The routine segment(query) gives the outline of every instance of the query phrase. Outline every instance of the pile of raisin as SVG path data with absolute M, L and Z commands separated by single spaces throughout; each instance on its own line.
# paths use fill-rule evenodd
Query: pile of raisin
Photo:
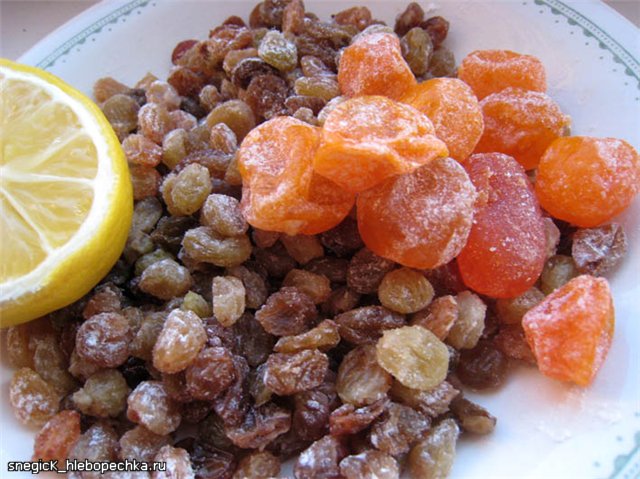
M 109 77 L 96 82 L 94 95 L 121 140 L 129 165 L 135 200 L 133 223 L 123 255 L 106 278 L 80 301 L 40 319 L 7 330 L 7 356 L 16 371 L 8 389 L 17 420 L 38 428 L 33 459 L 165 461 L 170 472 L 135 477 L 217 479 L 278 477 L 283 462 L 293 458 L 295 478 L 355 478 L 445 477 L 451 469 L 459 434 L 489 434 L 497 419 L 461 391 L 493 389 L 505 383 L 511 360 L 535 364 L 548 376 L 587 385 L 602 362 L 613 332 L 613 306 L 604 274 L 620 263 L 626 251 L 625 231 L 617 224 L 601 225 L 632 200 L 640 173 L 636 153 L 624 142 L 563 137 L 569 120 L 547 96 L 543 66 L 533 57 L 498 51 L 473 52 L 461 64 L 458 80 L 453 55 L 443 44 L 450 26 L 443 17 L 428 17 L 415 2 L 397 17 L 393 28 L 374 18 L 366 6 L 344 9 L 326 22 L 306 10 L 301 0 L 263 0 L 252 10 L 248 22 L 231 16 L 204 39 L 180 41 L 170 56 L 173 66 L 165 82 L 149 74 L 131 88 Z M 563 181 L 578 182 L 588 168 L 582 159 L 593 152 L 610 152 L 617 162 L 597 158 L 611 177 L 618 169 L 629 172 L 606 205 L 578 198 L 556 202 Z M 572 363 L 565 363 L 552 338 L 559 333 L 594 340 L 571 343 Z M 504 129 L 504 112 L 514 112 L 519 133 Z M 559 156 L 563 151 L 577 158 L 567 171 Z M 510 134 L 526 140 L 527 148 L 513 142 Z M 592 187 L 599 193 L 606 186 L 595 178 Z M 381 74 L 370 75 L 375 62 Z

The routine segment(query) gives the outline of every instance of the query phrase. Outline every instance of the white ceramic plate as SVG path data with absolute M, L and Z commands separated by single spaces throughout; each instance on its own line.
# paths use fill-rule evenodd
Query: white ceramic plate
M 638 199 L 621 218 L 630 239 L 630 253 L 622 266 L 609 275 L 617 309 L 616 333 L 610 353 L 594 384 L 585 390 L 546 379 L 530 368 L 520 368 L 512 373 L 502 390 L 473 397 L 499 418 L 494 435 L 460 441 L 452 478 L 522 477 L 563 478 L 637 478 L 640 473 L 640 282 L 640 203 Z M 485 1 L 446 1 L 421 3 L 433 13 L 442 15 L 452 22 L 447 45 L 454 50 L 458 60 L 472 50 L 491 48 L 509 49 L 539 56 L 548 70 L 549 92 L 573 119 L 573 134 L 620 137 L 640 149 L 640 31 L 607 6 L 597 1 L 563 2 L 555 0 Z M 37 44 L 20 61 L 50 70 L 89 95 L 95 79 L 110 76 L 132 85 L 149 70 L 162 78 L 169 71 L 172 48 L 179 40 L 206 37 L 209 30 L 233 13 L 246 18 L 254 1 L 183 1 L 139 0 L 104 2 L 86 11 Z M 9 369 L 2 365 L 0 380 L 0 477 L 17 478 L 22 476 L 6 473 L 7 460 L 26 460 L 31 456 L 33 433 L 17 423 L 8 406 Z M 306 1 L 307 9 L 325 18 L 351 4 L 368 4 L 376 17 L 391 22 L 409 1 Z

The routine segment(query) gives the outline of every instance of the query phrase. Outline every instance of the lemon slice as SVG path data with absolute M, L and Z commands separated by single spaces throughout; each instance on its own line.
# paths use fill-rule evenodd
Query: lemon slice
M 41 70 L 0 59 L 0 326 L 4 327 L 28 321 L 69 304 L 86 294 L 110 269 L 117 260 L 125 244 L 132 217 L 132 192 L 126 161 L 117 138 L 101 111 L 91 100 L 56 77 Z

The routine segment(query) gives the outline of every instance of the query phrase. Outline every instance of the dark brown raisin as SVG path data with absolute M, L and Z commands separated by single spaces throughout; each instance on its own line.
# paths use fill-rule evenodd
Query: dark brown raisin
M 250 369 L 245 359 L 239 356 L 234 356 L 234 363 L 236 380 L 229 388 L 214 400 L 214 410 L 222 419 L 226 426 L 232 427 L 240 424 L 249 408 L 249 373 Z
M 286 409 L 279 407 L 272 403 L 256 408 L 251 408 L 245 416 L 243 422 L 239 425 L 235 427 L 226 428 L 226 433 L 230 440 L 237 446 L 244 448 L 253 448 L 262 450 L 267 445 L 278 436 L 288 431 L 291 426 L 291 413 Z
M 459 393 L 449 382 L 444 381 L 431 390 L 423 391 L 406 387 L 398 381 L 394 381 L 389 395 L 395 400 L 413 408 L 426 415 L 434 418 L 448 411 L 450 403 Z
M 132 333 L 127 319 L 118 313 L 102 313 L 92 317 L 83 323 L 78 330 L 76 338 L 76 350 L 79 356 L 103 367 L 116 367 L 124 363 L 129 355 L 129 344 L 132 338 Z
M 314 303 L 308 296 L 293 287 L 283 287 L 277 292 L 271 295 L 267 300 L 264 306 L 256 312 L 256 318 L 268 333 L 278 336 L 289 336 L 299 334 L 307 330 L 311 323 L 317 316 L 317 311 Z
M 411 2 L 403 12 L 396 17 L 394 31 L 399 36 L 403 36 L 411 29 L 418 26 L 423 22 L 425 13 L 421 6 L 414 2 Z
M 202 350 L 193 362 L 186 370 L 186 383 L 188 391 L 194 398 L 204 400 L 213 400 L 233 383 L 236 378 L 236 373 L 233 362 L 233 356 L 226 348 L 220 347 L 213 347 Z
M 366 406 L 358 408 L 351 404 L 346 404 L 334 410 L 331 414 L 329 419 L 330 431 L 332 435 L 337 436 L 348 434 L 355 434 L 365 429 L 377 418 L 384 412 L 388 400 L 385 398 Z
M 420 26 L 425 29 L 431 38 L 434 48 L 438 48 L 443 42 L 446 38 L 449 28 L 449 22 L 441 16 L 434 16 L 421 23 Z
M 405 325 L 404 317 L 381 306 L 365 306 L 340 314 L 333 319 L 338 325 L 341 337 L 352 344 L 364 344 L 376 342 L 382 335 L 385 330 L 387 330 L 401 327 Z
M 583 229 L 579 229 L 573 234 L 572 255 L 575 263 L 580 273 L 601 276 L 608 272 L 621 262 L 627 251 L 627 240 L 625 232 L 620 224 L 615 223 L 595 228 Z
M 494 431 L 496 423 L 496 418 L 490 414 L 487 410 L 460 395 L 452 401 L 450 408 L 455 417 L 463 430 L 469 432 L 476 434 L 488 434 Z
M 369 250 L 365 248 L 357 252 L 351 260 L 347 274 L 347 283 L 350 288 L 359 293 L 364 294 L 372 294 L 376 292 L 385 275 L 395 268 L 395 263 L 391 261 L 378 256 Z
M 407 406 L 395 403 L 389 403 L 386 410 L 380 418 L 372 427 L 370 435 L 371 442 L 376 448 L 393 456 L 401 455 L 409 451 L 412 445 L 423 436 L 430 426 L 430 421 L 428 417 Z
M 250 313 L 244 313 L 241 317 L 233 326 L 233 331 L 238 345 L 239 351 L 246 359 L 250 366 L 256 367 L 266 361 L 273 348 L 275 341 L 275 337 L 265 331 L 261 324 Z
M 262 75 L 272 74 L 273 75 L 277 75 L 277 70 L 263 60 L 257 57 L 249 57 L 238 62 L 232 72 L 232 81 L 235 86 L 246 89 L 249 85 L 252 79 Z
M 497 387 L 504 381 L 508 366 L 508 361 L 504 354 L 488 341 L 481 341 L 474 349 L 462 350 L 460 357 L 460 361 L 456 370 L 456 374 L 462 383 L 474 389 L 478 390 Z
M 337 226 L 321 234 L 320 238 L 323 245 L 340 257 L 348 256 L 352 254 L 363 247 L 363 243 L 359 233 L 356 221 L 348 217 Z

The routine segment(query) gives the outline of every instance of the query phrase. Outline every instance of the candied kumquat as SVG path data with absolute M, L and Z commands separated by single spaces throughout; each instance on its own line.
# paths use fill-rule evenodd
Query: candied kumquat
M 450 156 L 460 162 L 464 162 L 473 151 L 482 134 L 484 126 L 482 113 L 478 101 L 470 87 L 459 79 L 449 78 L 435 78 L 421 83 L 412 88 L 401 100 L 412 106 L 426 115 L 433 123 L 437 137 L 444 141 L 448 147 Z
M 531 184 L 523 168 L 511 157 L 498 153 L 472 155 L 464 165 L 478 192 L 475 216 L 469 237 L 457 260 L 462 279 L 467 286 L 477 292 L 495 298 L 508 298 L 517 296 L 528 290 L 538 278 L 543 268 L 546 255 L 545 224 Z
M 282 232 L 292 235 L 301 234 L 314 234 L 327 230 L 340 223 L 348 214 L 354 203 L 354 195 L 343 191 L 337 185 L 313 172 L 312 162 L 320 142 L 320 129 L 290 117 L 277 117 L 262 124 L 250 132 L 242 143 L 238 155 L 238 168 L 242 176 L 244 185 L 241 206 L 242 211 L 248 223 L 260 229 Z
M 613 138 L 565 137 L 554 141 L 545 152 L 539 164 L 536 182 L 536 192 L 542 207 L 555 217 L 581 227 L 592 227 L 597 226 L 611 219 L 626 208 L 640 190 L 640 158 L 637 151 L 625 141 Z
M 369 95 L 383 95 L 396 100 L 400 99 L 405 92 L 416 84 L 416 80 L 409 66 L 402 56 L 400 42 L 396 34 L 385 32 L 379 32 L 361 36 L 348 47 L 344 49 L 340 59 L 338 71 L 338 80 L 340 88 L 344 95 L 350 96 Z
M 452 260 L 460 251 L 466 242 L 473 219 L 473 206 L 476 199 L 476 191 L 467 174 L 459 163 L 450 158 L 439 158 L 407 174 L 396 176 L 360 194 L 357 200 L 358 227 L 363 240 L 367 247 L 380 256 L 397 262 L 405 266 L 422 269 L 435 268 Z
M 525 314 L 522 322 L 527 340 L 536 358 L 539 370 L 547 376 L 564 381 L 570 381 L 584 387 L 591 383 L 605 359 L 611 343 L 614 330 L 614 307 L 607 279 L 584 275 L 575 278 L 549 295 L 540 303 Z
M 513 157 L 527 170 L 531 169 L 537 166 L 544 151 L 552 141 L 563 135 L 570 122 L 569 117 L 563 114 L 558 106 L 550 97 L 543 93 L 514 88 L 508 88 L 498 93 L 492 94 L 485 98 L 480 102 L 484 119 L 484 131 L 474 151 L 480 153 L 500 152 Z
M 381 96 L 363 96 L 344 101 L 328 114 L 323 127 L 323 139 L 313 163 L 314 170 L 348 191 L 359 192 L 367 189 L 394 175 L 406 173 L 438 157 L 447 156 L 448 152 L 445 144 L 434 136 L 434 129 L 430 120 L 412 107 Z
M 515 87 L 532 91 L 545 92 L 547 87 L 545 69 L 541 61 L 536 57 L 507 50 L 477 50 L 467 55 L 462 61 L 458 70 L 458 77 L 470 86 L 480 100 L 489 95 L 510 87 Z

